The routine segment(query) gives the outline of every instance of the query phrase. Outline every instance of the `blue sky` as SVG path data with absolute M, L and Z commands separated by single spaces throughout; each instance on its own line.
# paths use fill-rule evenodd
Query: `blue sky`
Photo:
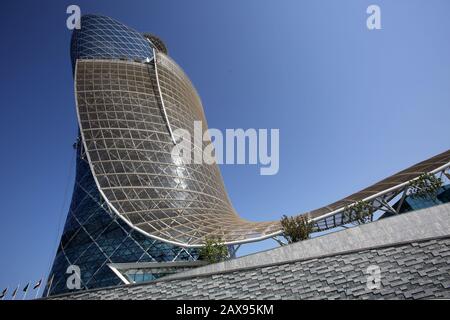
M 170 55 L 182 66 L 196 87 L 202 99 L 209 126 L 215 128 L 280 128 L 280 170 L 276 176 L 260 176 L 257 166 L 225 165 L 221 167 L 226 186 L 236 210 L 245 218 L 258 221 L 279 219 L 282 214 L 295 214 L 316 208 L 339 199 L 397 171 L 449 148 L 450 90 L 450 2 L 444 0 L 364 1 L 271 0 L 263 1 L 131 1 L 10 1 L 2 3 L 0 26 L 2 45 L 0 60 L 1 79 L 0 138 L 2 150 L 0 161 L 1 222 L 0 227 L 0 288 L 36 280 L 48 272 L 70 200 L 74 176 L 72 147 L 77 131 L 69 50 L 70 32 L 66 27 L 66 6 L 78 3 L 82 12 L 108 15 L 142 32 L 147 31 L 159 35 L 168 46 Z M 382 30 L 370 31 L 366 28 L 366 9 L 372 3 L 381 7 Z M 242 247 L 241 255 L 273 246 L 274 242 L 267 241 Z

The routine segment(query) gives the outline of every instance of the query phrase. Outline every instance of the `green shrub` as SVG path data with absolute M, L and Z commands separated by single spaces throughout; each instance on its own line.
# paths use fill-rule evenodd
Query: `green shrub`
M 374 209 L 372 205 L 366 201 L 357 201 L 354 205 L 345 207 L 343 214 L 346 221 L 356 224 L 360 225 L 369 222 L 373 221 L 373 217 Z
M 308 239 L 313 230 L 314 223 L 309 221 L 308 217 L 303 215 L 291 217 L 288 217 L 284 214 L 280 222 L 283 229 L 283 235 L 289 243 L 292 243 Z
M 431 199 L 435 199 L 439 190 L 442 186 L 442 180 L 431 174 L 426 173 L 421 175 L 416 179 L 410 182 L 409 187 L 409 191 L 412 198 Z
M 218 238 L 210 237 L 212 238 L 206 238 L 204 246 L 200 250 L 199 255 L 199 259 L 206 261 L 209 263 L 215 263 L 220 262 L 226 260 L 229 256 L 228 247 L 223 243 L 222 239 Z

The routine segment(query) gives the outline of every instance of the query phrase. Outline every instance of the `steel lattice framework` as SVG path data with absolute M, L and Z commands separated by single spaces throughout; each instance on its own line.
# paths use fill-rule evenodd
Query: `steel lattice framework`
M 143 266 L 149 270 L 146 278 L 156 279 L 165 272 L 155 272 L 155 265 L 176 269 L 179 265 L 192 264 L 199 258 L 199 249 L 207 237 L 220 237 L 227 245 L 232 257 L 240 244 L 276 237 L 282 234 L 280 221 L 252 222 L 243 219 L 235 212 L 227 193 L 217 164 L 187 164 L 172 158 L 171 150 L 181 140 L 177 129 L 187 130 L 194 137 L 194 121 L 201 121 L 204 132 L 208 127 L 200 98 L 186 74 L 167 54 L 167 48 L 161 39 L 148 33 L 142 34 L 109 17 L 87 14 L 81 18 L 81 29 L 75 29 L 71 41 L 71 54 L 75 85 L 75 92 L 80 135 L 76 144 L 76 177 L 70 208 L 46 288 L 46 295 L 70 291 L 66 285 L 66 267 L 75 264 L 80 267 L 82 289 L 89 289 L 121 284 L 121 274 L 111 266 L 120 266 L 138 270 Z M 413 166 L 350 196 L 319 209 L 304 213 L 314 223 L 315 232 L 349 224 L 352 218 L 344 213 L 345 209 L 364 199 L 373 209 L 397 214 L 408 193 L 409 183 L 425 172 L 449 178 L 450 155 L 448 151 Z M 191 148 L 200 153 L 210 141 L 192 142 Z M 395 209 L 392 202 L 399 204 Z
M 75 75 L 77 106 L 81 130 L 89 161 L 101 191 L 111 208 L 128 223 L 145 234 L 158 239 L 182 246 L 197 246 L 203 244 L 205 236 L 218 236 L 228 243 L 250 240 L 280 231 L 279 222 L 254 223 L 244 220 L 236 214 L 229 201 L 218 166 L 214 164 L 178 164 L 171 158 L 171 151 L 174 145 L 167 127 L 169 122 L 172 128 L 182 128 L 192 132 L 194 121 L 206 122 L 200 100 L 190 81 L 176 64 L 160 51 L 157 55 L 158 76 L 162 97 L 159 93 L 154 64 L 115 60 L 78 60 Z M 167 114 L 167 122 L 163 111 L 162 100 Z
M 108 17 L 88 15 L 82 18 L 83 28 L 74 34 L 72 44 L 77 111 L 82 142 L 88 163 L 99 192 L 110 210 L 135 230 L 149 237 L 183 247 L 201 247 L 206 237 L 219 237 L 228 245 L 255 241 L 280 235 L 282 231 L 280 221 L 252 222 L 242 219 L 233 208 L 226 192 L 217 164 L 187 164 L 178 162 L 171 157 L 171 150 L 177 142 L 176 129 L 185 129 L 194 137 L 194 121 L 201 121 L 205 132 L 207 124 L 201 101 L 192 83 L 183 71 L 167 54 L 167 48 L 161 39 L 150 34 L 141 34 Z M 425 172 L 444 172 L 449 168 L 450 150 L 420 163 L 350 196 L 322 208 L 304 213 L 315 223 L 315 230 L 324 230 L 351 222 L 343 212 L 346 207 L 362 200 L 367 201 L 374 209 L 395 212 L 389 203 L 401 193 L 406 195 L 409 182 Z M 202 147 L 209 145 L 211 141 L 202 141 Z M 198 149 L 195 143 L 191 143 L 191 148 Z
M 206 121 L 201 102 L 192 84 L 178 65 L 162 52 L 156 52 L 156 60 L 144 62 L 92 59 L 78 61 L 75 76 L 77 104 L 81 131 L 90 163 L 100 190 L 111 209 L 130 225 L 148 236 L 171 243 L 187 247 L 197 247 L 203 244 L 205 237 L 219 237 L 227 244 L 236 244 L 260 240 L 282 234 L 279 221 L 265 222 L 250 222 L 238 217 L 228 198 L 219 169 L 216 164 L 176 164 L 170 155 L 174 144 L 171 134 L 174 129 L 180 128 L 190 131 L 193 136 L 193 121 L 202 121 L 206 131 Z M 425 172 L 445 171 L 449 166 L 450 150 L 437 156 L 413 166 L 350 196 L 322 208 L 306 213 L 316 224 L 316 230 L 324 230 L 351 222 L 343 213 L 344 208 L 362 200 L 369 201 L 376 210 L 394 211 L 388 203 L 403 191 L 406 195 L 407 183 Z
M 450 150 L 447 151 L 412 166 L 378 182 L 368 187 L 345 198 L 323 207 L 309 212 L 303 213 L 309 216 L 311 220 L 316 222 L 316 230 L 324 230 L 347 224 L 351 222 L 343 213 L 346 207 L 350 207 L 359 201 L 364 201 L 370 204 L 373 208 L 374 212 L 378 210 L 397 214 L 401 204 L 395 209 L 391 206 L 391 202 L 401 195 L 400 201 L 403 201 L 408 194 L 410 182 L 416 179 L 424 173 L 428 173 L 440 175 L 443 179 L 448 179 L 448 170 L 450 166 Z

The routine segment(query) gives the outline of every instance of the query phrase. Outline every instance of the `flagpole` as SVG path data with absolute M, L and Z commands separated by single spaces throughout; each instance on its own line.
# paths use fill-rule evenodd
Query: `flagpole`
M 18 285 L 15 291 L 14 290 L 14 295 L 12 300 L 16 300 L 15 299 L 17 295 L 17 292 L 20 286 L 20 284 L 18 284 Z
M 36 300 L 39 294 L 40 289 L 41 291 L 41 286 L 39 286 L 38 291 L 37 289 L 36 296 L 35 295 L 34 300 L 35 298 Z
M 25 298 L 27 294 L 29 287 L 29 282 L 26 287 L 25 293 L 24 294 L 22 300 L 25 300 Z
M 38 283 L 39 283 L 39 285 L 37 289 L 36 296 L 35 294 L 35 299 L 39 298 L 38 297 L 38 293 L 39 294 L 42 283 L 42 280 L 43 278 L 40 279 Z
M 6 291 L 4 291 L 4 295 L 3 295 L 1 300 L 5 300 L 4 299 L 6 296 L 8 292 L 9 286 L 6 288 Z

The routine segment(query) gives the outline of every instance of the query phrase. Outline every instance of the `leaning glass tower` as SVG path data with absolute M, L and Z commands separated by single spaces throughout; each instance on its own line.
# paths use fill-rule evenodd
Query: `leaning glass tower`
M 250 222 L 239 217 L 234 210 L 226 192 L 217 164 L 186 164 L 171 156 L 171 151 L 180 139 L 176 129 L 185 129 L 193 135 L 194 121 L 202 121 L 203 130 L 208 129 L 200 98 L 186 74 L 167 54 L 167 48 L 159 38 L 150 34 L 142 34 L 108 17 L 87 14 L 81 18 L 81 28 L 73 32 L 71 43 L 71 56 L 75 86 L 76 105 L 80 134 L 76 144 L 77 160 L 76 179 L 70 208 L 44 295 L 52 295 L 67 292 L 68 266 L 75 265 L 80 269 L 81 289 L 89 289 L 148 280 L 199 265 L 198 252 L 206 237 L 218 237 L 233 250 L 233 245 L 269 237 L 280 230 L 279 222 Z M 202 141 L 202 148 L 211 141 Z
M 69 292 L 67 269 L 71 266 L 79 267 L 81 281 L 79 289 L 90 289 L 149 280 L 202 265 L 198 251 L 207 238 L 217 238 L 228 246 L 231 256 L 237 245 L 273 237 L 282 234 L 280 221 L 251 222 L 241 218 L 235 211 L 229 199 L 217 163 L 186 163 L 171 152 L 180 144 L 188 142 L 190 151 L 201 152 L 212 142 L 204 137 L 202 141 L 185 141 L 181 129 L 195 138 L 195 122 L 201 121 L 203 133 L 207 125 L 201 101 L 194 87 L 182 69 L 168 56 L 166 46 L 159 38 L 150 34 L 142 34 L 110 18 L 96 15 L 84 15 L 81 20 L 81 29 L 74 30 L 71 42 L 71 54 L 79 135 L 75 145 L 77 157 L 76 179 L 69 211 L 45 291 L 43 296 Z M 413 166 L 345 198 L 321 208 L 305 213 L 314 224 L 315 231 L 322 231 L 351 222 L 352 217 L 344 214 L 347 207 L 359 201 L 370 203 L 375 210 L 385 210 L 384 206 L 400 194 L 407 195 L 408 183 L 423 173 L 447 173 L 450 150 Z
M 110 209 L 100 192 L 92 173 L 80 133 L 76 145 L 76 178 L 72 200 L 62 236 L 49 278 L 44 296 L 62 293 L 69 291 L 66 284 L 68 276 L 66 272 L 70 264 L 80 267 L 81 289 L 89 289 L 122 284 L 126 275 L 131 282 L 153 279 L 168 273 L 147 272 L 129 273 L 121 277 L 112 264 L 130 263 L 195 261 L 199 256 L 196 248 L 185 248 L 147 237 L 130 226 Z M 74 74 L 77 61 L 89 60 L 93 64 L 97 61 L 122 61 L 145 60 L 153 57 L 153 48 L 165 50 L 163 43 L 156 37 L 149 35 L 144 36 L 116 21 L 107 17 L 92 15 L 84 15 L 81 21 L 82 28 L 73 32 L 71 44 L 71 57 Z

